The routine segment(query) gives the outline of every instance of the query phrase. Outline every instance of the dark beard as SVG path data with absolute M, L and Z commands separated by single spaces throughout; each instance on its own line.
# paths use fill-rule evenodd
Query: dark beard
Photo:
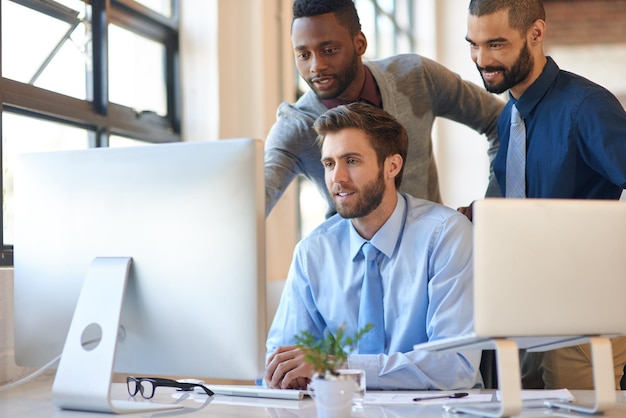
M 477 65 L 477 67 L 482 76 L 482 71 L 490 72 L 497 71 L 502 71 L 504 80 L 498 84 L 488 84 L 483 77 L 483 82 L 486 90 L 492 93 L 500 94 L 504 92 L 525 80 L 533 69 L 534 61 L 530 53 L 527 43 L 525 42 L 518 58 L 512 67 L 508 70 L 503 67 L 488 67 L 482 68 Z
M 343 72 L 333 75 L 337 82 L 337 87 L 334 91 L 320 92 L 315 89 L 315 85 L 311 82 L 311 78 L 307 78 L 306 81 L 309 86 L 318 97 L 322 100 L 334 99 L 344 93 L 344 92 L 356 77 L 358 70 L 358 56 L 355 50 L 350 65 Z
M 337 211 L 341 217 L 348 219 L 364 217 L 369 214 L 381 204 L 385 191 L 385 185 L 383 172 L 383 168 L 381 166 L 377 178 L 363 187 L 359 193 L 361 198 L 351 210 L 337 205 Z

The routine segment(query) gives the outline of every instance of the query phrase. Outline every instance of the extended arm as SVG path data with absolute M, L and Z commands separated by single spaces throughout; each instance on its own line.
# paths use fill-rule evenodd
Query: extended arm
M 277 112 L 277 120 L 266 137 L 264 161 L 265 168 L 266 218 L 292 181 L 299 175 L 303 175 L 314 183 L 334 210 L 332 201 L 325 190 L 323 167 L 320 162 L 320 151 L 316 141 L 316 134 L 312 127 L 314 121 L 325 109 L 321 103 L 317 102 L 305 95 L 298 104 L 292 105 L 285 103 L 281 104 Z
M 431 94 L 434 99 L 434 111 L 435 115 L 459 122 L 486 136 L 489 145 L 487 150 L 490 166 L 488 187 L 486 193 L 486 197 L 499 197 L 501 194 L 493 172 L 492 164 L 499 146 L 497 130 L 497 122 L 505 102 L 496 96 L 488 92 L 482 87 L 463 79 L 457 74 L 434 61 L 425 59 L 424 63 L 427 73 L 431 80 L 430 85 L 432 89 Z

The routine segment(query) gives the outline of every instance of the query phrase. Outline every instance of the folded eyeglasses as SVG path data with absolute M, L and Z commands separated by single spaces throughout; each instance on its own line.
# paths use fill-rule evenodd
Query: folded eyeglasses
M 201 389 L 209 396 L 213 396 L 214 394 L 210 389 L 203 385 L 196 383 L 180 382 L 175 380 L 162 378 L 150 377 L 135 377 L 129 376 L 127 379 L 127 385 L 128 391 L 131 396 L 135 396 L 139 392 L 144 399 L 151 399 L 154 395 L 156 387 L 173 387 L 183 391 L 193 391 L 196 387 Z

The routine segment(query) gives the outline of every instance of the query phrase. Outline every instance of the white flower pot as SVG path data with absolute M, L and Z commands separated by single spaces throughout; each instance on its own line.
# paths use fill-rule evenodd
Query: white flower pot
M 313 396 L 316 402 L 317 414 L 317 418 L 345 418 L 351 416 L 352 406 L 355 393 L 355 381 L 352 379 L 348 379 L 340 377 L 336 378 L 326 378 L 314 377 L 310 384 L 311 387 L 314 391 Z

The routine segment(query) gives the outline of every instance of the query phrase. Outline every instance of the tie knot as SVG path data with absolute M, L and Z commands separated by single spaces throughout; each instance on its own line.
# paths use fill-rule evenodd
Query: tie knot
M 511 109 L 511 123 L 513 124 L 517 124 L 522 122 L 522 119 L 520 114 L 516 106 L 517 105 L 513 105 Z
M 375 260 L 379 252 L 379 250 L 369 242 L 365 242 L 362 247 L 362 251 L 364 256 L 367 261 L 371 261 Z

